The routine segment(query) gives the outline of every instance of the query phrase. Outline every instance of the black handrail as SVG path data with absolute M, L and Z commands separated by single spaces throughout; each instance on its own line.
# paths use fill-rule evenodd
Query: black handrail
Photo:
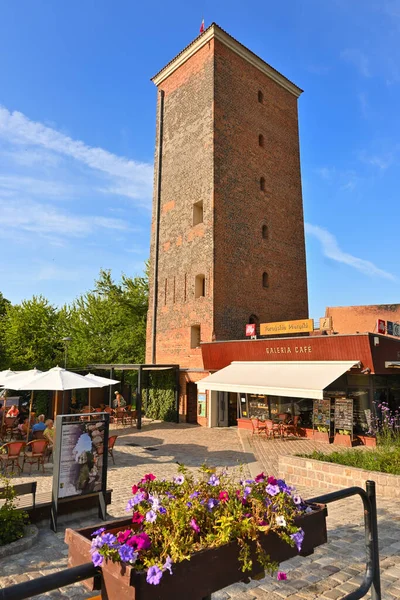
M 312 503 L 319 503 L 326 504 L 360 494 L 364 507 L 365 538 L 366 554 L 366 569 L 363 581 L 358 589 L 343 597 L 343 600 L 358 600 L 366 595 L 371 587 L 371 600 L 381 600 L 381 593 L 377 525 L 376 496 L 375 481 L 366 481 L 366 491 L 359 487 L 352 487 L 322 495 L 314 498 L 308 499 L 307 502 Z
M 101 573 L 101 569 L 94 567 L 93 563 L 85 563 L 85 564 L 60 571 L 26 582 L 16 584 L 7 588 L 0 589 L 0 600 L 21 600 L 56 589 L 93 577 Z

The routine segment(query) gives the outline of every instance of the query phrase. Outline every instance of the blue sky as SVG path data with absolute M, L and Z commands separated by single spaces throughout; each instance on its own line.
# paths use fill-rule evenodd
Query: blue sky
M 1 230 L 0 289 L 13 303 L 40 293 L 60 305 L 90 288 L 100 268 L 111 268 L 115 277 L 140 274 L 149 251 L 156 89 L 149 79 L 197 35 L 203 14 L 206 26 L 214 21 L 305 90 L 299 101 L 304 208 L 306 223 L 310 316 L 321 317 L 326 306 L 400 302 L 398 246 L 400 214 L 399 189 L 400 135 L 400 0 L 291 0 L 279 3 L 255 1 L 245 7 L 239 0 L 225 1 L 135 3 L 127 0 L 71 0 L 65 3 L 48 0 L 0 2 L 0 224 Z

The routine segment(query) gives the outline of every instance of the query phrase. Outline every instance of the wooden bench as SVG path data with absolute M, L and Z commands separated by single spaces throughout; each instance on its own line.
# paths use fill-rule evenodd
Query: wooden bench
M 26 500 L 20 503 L 18 501 L 18 508 L 25 505 L 32 506 L 33 510 L 35 510 L 36 503 L 36 499 L 37 481 L 27 483 L 14 485 L 12 486 L 16 493 L 17 498 L 28 495 L 32 495 L 32 504 L 27 504 Z M 5 487 L 0 488 L 0 502 L 4 499 Z

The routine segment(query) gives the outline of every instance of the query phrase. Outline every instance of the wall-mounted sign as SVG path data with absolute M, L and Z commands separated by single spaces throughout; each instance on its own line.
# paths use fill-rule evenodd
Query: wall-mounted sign
M 386 332 L 386 323 L 384 320 L 380 319 L 378 319 L 377 322 L 377 332 L 383 334 Z
M 198 393 L 198 416 L 205 417 L 206 417 L 206 394 L 204 393 Z
M 264 323 L 260 324 L 260 335 L 277 335 L 299 333 L 312 332 L 314 327 L 313 319 L 302 319 L 304 320 L 286 321 L 282 322 Z
M 393 333 L 394 327 L 394 323 L 390 321 L 387 321 L 386 328 L 387 334 L 390 335 L 394 335 Z
M 330 432 L 331 414 L 331 399 L 315 399 L 313 402 L 313 428 L 323 428 L 326 432 Z
M 398 323 L 393 323 L 393 335 L 399 337 L 400 337 L 400 324 Z
M 319 319 L 319 329 L 322 331 L 329 331 L 333 329 L 333 322 L 332 317 L 324 317 Z
M 256 324 L 246 324 L 246 328 L 245 333 L 247 337 L 254 336 L 256 335 Z

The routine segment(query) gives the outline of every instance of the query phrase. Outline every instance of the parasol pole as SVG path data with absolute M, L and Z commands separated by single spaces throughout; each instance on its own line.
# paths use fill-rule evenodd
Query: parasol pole
M 31 392 L 29 408 L 29 418 L 28 422 L 27 433 L 26 441 L 28 444 L 30 428 L 31 416 L 33 401 L 34 395 L 34 391 L 32 390 Z
M 91 411 L 91 388 L 88 388 L 88 392 L 89 392 L 88 396 L 89 404 L 89 414 Z

